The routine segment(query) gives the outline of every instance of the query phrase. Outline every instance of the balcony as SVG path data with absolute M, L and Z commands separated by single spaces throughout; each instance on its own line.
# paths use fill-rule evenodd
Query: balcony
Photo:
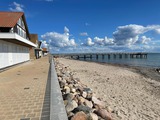
M 0 33 L 0 39 L 3 40 L 18 44 L 30 47 L 37 47 L 37 45 L 26 39 L 22 37 L 16 33 L 2 33 L 4 32 Z

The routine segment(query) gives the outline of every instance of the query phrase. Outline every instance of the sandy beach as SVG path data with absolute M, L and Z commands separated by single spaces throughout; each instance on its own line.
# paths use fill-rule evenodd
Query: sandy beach
M 141 69 L 123 66 L 105 64 L 100 64 L 98 63 L 81 61 L 62 58 L 57 59 L 66 66 L 70 66 L 68 67 L 75 73 L 75 77 L 80 78 L 81 82 L 91 88 L 98 98 L 99 98 L 105 102 L 107 107 L 111 109 L 113 118 L 116 120 L 159 120 L 160 118 L 160 83 L 158 80 L 160 79 L 156 72 L 153 76 L 152 72 L 154 71 L 150 71 L 146 69 Z

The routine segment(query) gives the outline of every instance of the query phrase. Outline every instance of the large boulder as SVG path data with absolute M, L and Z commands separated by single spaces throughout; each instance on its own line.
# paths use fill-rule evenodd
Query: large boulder
M 80 111 L 82 111 L 87 114 L 88 112 L 89 114 L 92 110 L 90 107 L 82 105 L 80 105 L 72 111 L 75 113 L 76 113 Z
M 87 116 L 84 112 L 80 111 L 82 112 L 78 112 L 70 119 L 73 120 L 88 120 L 87 117 Z
M 111 114 L 106 110 L 104 109 L 99 109 L 95 111 L 96 114 L 106 120 L 112 120 Z
M 78 105 L 76 102 L 77 101 L 71 100 L 73 101 L 68 101 L 67 106 L 66 104 L 66 109 L 67 113 L 68 113 L 75 109 Z
M 102 100 L 101 102 L 100 100 L 93 96 L 92 95 L 92 100 L 95 105 L 97 105 L 102 108 L 105 108 L 105 104 Z

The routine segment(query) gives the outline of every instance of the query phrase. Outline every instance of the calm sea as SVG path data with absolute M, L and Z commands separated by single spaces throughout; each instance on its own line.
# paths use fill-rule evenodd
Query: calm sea
M 98 62 L 109 63 L 120 64 L 132 66 L 139 66 L 143 67 L 158 68 L 156 67 L 160 68 L 160 53 L 148 53 L 148 54 L 147 58 L 129 58 L 131 57 L 126 58 L 125 56 L 122 56 L 122 58 L 119 58 L 118 55 L 115 59 L 112 54 L 110 58 L 108 58 L 108 55 L 105 55 L 103 59 L 102 55 L 98 55 L 98 59 L 96 59 L 96 56 L 91 59 L 90 58 L 86 58 L 85 61 L 91 61 Z M 80 58 L 80 60 L 85 60 L 82 58 Z

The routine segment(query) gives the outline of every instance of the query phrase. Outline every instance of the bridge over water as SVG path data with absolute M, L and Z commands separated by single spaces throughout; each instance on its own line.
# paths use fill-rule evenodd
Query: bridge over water
M 109 60 L 111 57 L 115 59 L 118 58 L 120 59 L 125 58 L 129 58 L 133 59 L 134 58 L 147 59 L 147 55 L 149 54 L 143 52 L 139 52 L 127 53 L 121 52 L 123 53 L 118 52 L 118 53 L 113 52 L 115 53 L 66 53 L 52 54 L 54 57 L 64 57 L 76 59 L 81 59 L 81 58 L 85 59 L 88 58 L 92 59 L 94 58 L 99 59 L 101 57 L 103 60 L 105 56 L 107 56 Z

